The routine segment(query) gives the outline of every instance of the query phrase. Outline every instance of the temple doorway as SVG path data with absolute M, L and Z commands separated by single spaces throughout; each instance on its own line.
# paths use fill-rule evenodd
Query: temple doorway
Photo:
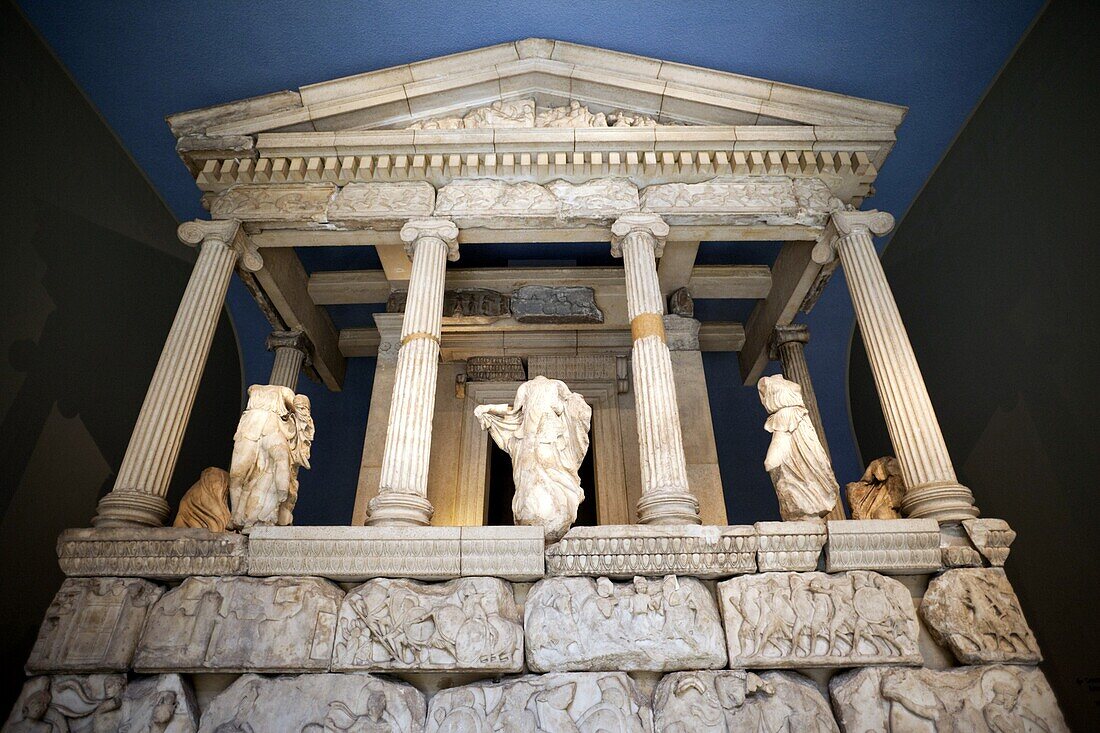
M 512 472 L 511 457 L 490 440 L 488 462 L 487 513 L 486 524 L 492 526 L 510 526 L 514 524 L 511 505 L 515 490 Z M 594 458 L 595 450 L 589 449 L 578 471 L 585 498 L 578 508 L 577 519 L 573 526 L 597 526 L 595 465 Z

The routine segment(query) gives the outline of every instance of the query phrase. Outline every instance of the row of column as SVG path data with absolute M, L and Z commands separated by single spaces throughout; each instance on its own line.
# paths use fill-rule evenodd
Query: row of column
M 165 497 L 234 266 L 256 272 L 263 261 L 235 221 L 198 221 L 180 225 L 180 240 L 200 247 L 199 256 L 168 336 L 112 491 L 100 501 L 95 526 L 162 525 L 169 512 Z M 977 516 L 972 495 L 957 479 L 917 363 L 871 238 L 892 228 L 893 218 L 882 212 L 836 211 L 821 242 L 843 265 L 892 441 L 908 488 L 903 508 L 908 516 L 952 521 Z M 400 233 L 413 264 L 399 350 L 378 495 L 371 501 L 368 525 L 429 525 L 433 509 L 426 496 L 447 261 L 458 260 L 458 228 L 449 219 L 433 218 L 408 221 Z M 699 505 L 689 486 L 670 355 L 663 328 L 664 303 L 655 266 L 670 227 L 656 214 L 636 213 L 621 216 L 612 226 L 612 254 L 623 259 L 628 312 L 632 336 L 632 360 L 643 487 L 638 506 L 639 522 L 647 524 L 699 524 Z M 808 335 L 796 326 L 778 330 L 772 345 L 788 377 L 802 385 L 810 416 L 824 444 L 825 436 L 802 350 Z M 301 333 L 274 333 L 267 344 L 276 354 L 270 383 L 293 387 L 311 348 Z

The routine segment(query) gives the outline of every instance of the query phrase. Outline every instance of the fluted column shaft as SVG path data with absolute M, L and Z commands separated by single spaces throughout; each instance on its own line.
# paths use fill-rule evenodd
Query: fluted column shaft
M 642 495 L 638 503 L 639 522 L 645 524 L 700 524 L 698 501 L 689 488 L 672 364 L 663 326 L 664 299 L 661 294 L 656 265 L 656 258 L 670 228 L 660 217 L 650 214 L 631 214 L 621 217 L 613 224 L 613 255 L 623 257 L 625 271 L 627 303 L 633 341 L 631 361 L 636 404 L 642 480 Z
M 832 218 L 837 237 L 836 246 L 846 277 L 890 436 L 908 489 L 902 507 L 907 516 L 936 518 L 941 521 L 954 521 L 978 516 L 971 491 L 959 483 L 911 344 L 872 240 L 872 233 L 883 234 L 892 228 L 893 220 L 889 214 L 877 212 L 836 212 Z
M 780 361 L 785 378 L 800 385 L 803 399 L 813 425 L 823 448 L 829 455 L 829 448 L 821 415 L 805 355 L 804 348 L 809 339 L 809 329 L 803 324 L 793 324 L 776 327 L 773 337 L 774 356 Z M 832 520 L 842 520 L 846 518 L 838 491 L 835 505 L 825 518 Z
M 199 245 L 200 251 L 167 338 L 146 395 L 112 491 L 100 500 L 93 524 L 101 527 L 134 525 L 161 526 L 169 513 L 166 497 L 231 276 L 239 256 L 243 254 L 242 265 L 257 270 L 263 263 L 243 238 L 238 221 L 197 221 L 181 224 L 178 235 L 186 243 Z
M 309 358 L 309 340 L 301 331 L 280 331 L 271 333 L 267 340 L 267 349 L 274 352 L 274 360 L 268 384 L 283 386 L 296 391 L 298 379 L 302 368 Z
M 427 498 L 428 474 L 439 357 L 446 269 L 446 261 L 458 259 L 457 226 L 445 219 L 410 220 L 402 229 L 401 236 L 412 258 L 412 266 L 395 373 L 378 494 L 371 502 L 368 524 L 382 526 L 429 524 L 434 510 Z

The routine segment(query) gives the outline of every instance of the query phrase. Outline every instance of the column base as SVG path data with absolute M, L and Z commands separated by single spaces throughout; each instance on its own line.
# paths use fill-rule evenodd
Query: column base
M 701 524 L 699 509 L 699 503 L 696 497 L 688 491 L 656 491 L 642 496 L 637 505 L 639 524 L 656 525 L 674 525 Z
M 168 502 L 162 497 L 134 490 L 116 490 L 115 489 L 105 496 L 98 502 L 97 515 L 91 520 L 94 527 L 112 527 L 143 526 L 162 527 L 170 512 Z
M 426 526 L 430 524 L 434 509 L 430 501 L 418 495 L 392 491 L 387 491 L 376 496 L 369 503 L 370 516 L 364 521 L 367 526 Z
M 902 501 L 902 510 L 907 518 L 932 518 L 942 523 L 975 518 L 979 515 L 979 510 L 974 505 L 974 498 L 970 489 L 956 482 L 939 482 L 915 486 L 908 489 Z

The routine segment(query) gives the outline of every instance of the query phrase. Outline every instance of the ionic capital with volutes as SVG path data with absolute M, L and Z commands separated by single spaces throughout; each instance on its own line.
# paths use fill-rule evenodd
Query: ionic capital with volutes
M 879 236 L 889 233 L 895 225 L 895 219 L 889 212 L 874 210 L 863 211 L 838 209 L 832 213 L 825 230 L 813 249 L 812 258 L 816 263 L 823 265 L 831 262 L 837 257 L 837 247 L 841 239 L 856 233 Z
M 213 221 L 207 220 L 194 220 L 181 223 L 177 230 L 177 235 L 181 242 L 193 246 L 198 246 L 210 241 L 219 242 L 236 252 L 239 266 L 249 272 L 259 271 L 263 266 L 263 260 L 257 248 L 243 230 L 242 223 L 235 219 Z
M 400 236 L 407 254 L 412 257 L 419 242 L 424 239 L 434 239 L 442 242 L 447 247 L 447 259 L 452 262 L 459 260 L 458 228 L 451 220 L 443 218 L 410 219 L 405 223 L 400 231 Z
M 615 257 L 623 257 L 623 252 L 622 248 L 624 243 L 631 235 L 644 236 L 651 241 L 655 257 L 660 257 L 663 253 L 665 242 L 670 230 L 669 226 L 659 215 L 651 213 L 629 213 L 621 216 L 612 224 L 611 254 Z

